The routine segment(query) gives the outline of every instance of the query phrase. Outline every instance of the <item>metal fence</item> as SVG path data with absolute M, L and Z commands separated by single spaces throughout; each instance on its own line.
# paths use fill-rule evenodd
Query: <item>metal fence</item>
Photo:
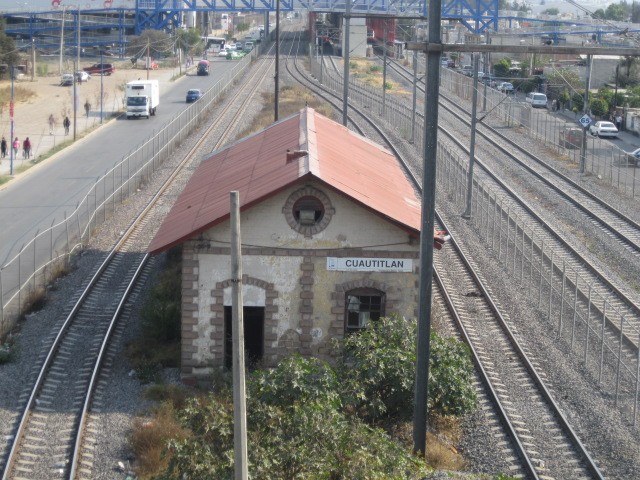
M 98 225 L 106 220 L 123 201 L 153 174 L 178 148 L 187 137 L 209 113 L 221 96 L 236 80 L 240 79 L 251 62 L 257 55 L 257 51 L 253 51 L 233 66 L 199 101 L 194 103 L 142 144 L 136 147 L 100 178 L 96 182 L 72 212 L 58 223 L 54 220 L 49 228 L 37 233 L 31 241 L 22 246 L 18 254 L 0 268 L 0 336 L 11 329 L 24 307 L 45 291 L 47 283 L 65 268 L 73 252 L 82 248 Z
M 518 216 L 515 205 L 502 197 L 475 175 L 472 195 L 472 223 L 480 238 L 501 264 L 506 275 L 520 284 L 521 292 L 535 303 L 553 329 L 553 337 L 565 348 L 569 349 L 597 381 L 601 391 L 611 395 L 616 405 L 629 416 L 631 424 L 637 425 L 640 370 L 640 330 L 637 319 L 622 311 L 616 298 L 599 295 L 590 282 L 584 278 L 564 260 L 562 255 L 536 233 L 537 226 Z M 411 106 L 387 97 L 383 106 L 381 90 L 362 83 L 358 79 L 350 78 L 349 99 L 367 110 L 404 138 L 410 140 L 410 131 L 415 130 L 413 142 L 418 151 L 422 151 L 424 122 L 420 116 L 411 117 Z M 466 207 L 468 157 L 460 155 L 447 143 L 439 139 L 437 157 L 437 183 L 440 196 L 445 195 L 450 203 L 455 203 L 461 210 Z M 325 67 L 322 76 L 322 84 L 337 93 L 342 94 L 342 79 L 339 73 Z M 311 73 L 319 79 L 321 67 L 315 55 L 310 56 Z M 506 118 L 516 118 L 512 113 Z
M 580 146 L 582 137 L 575 135 L 576 129 L 582 129 L 577 122 L 577 116 L 571 113 L 574 119 L 567 119 L 549 114 L 546 109 L 534 109 L 528 104 L 515 101 L 512 95 L 508 95 L 479 83 L 477 112 L 482 112 L 485 106 L 491 117 L 509 127 L 518 128 L 531 137 L 541 142 L 546 148 L 575 165 L 580 163 Z M 585 171 L 615 187 L 625 194 L 633 197 L 640 194 L 640 175 L 626 152 L 615 145 L 587 134 L 587 148 L 585 158 Z M 450 69 L 441 69 L 441 88 L 448 94 L 452 94 L 468 102 L 472 102 L 473 86 L 473 79 Z M 486 113 L 478 113 L 484 117 Z

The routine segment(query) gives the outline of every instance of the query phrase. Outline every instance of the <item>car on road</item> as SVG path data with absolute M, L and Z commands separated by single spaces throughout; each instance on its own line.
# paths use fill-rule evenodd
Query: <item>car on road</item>
M 244 49 L 245 51 L 249 51 L 253 50 L 254 46 L 255 45 L 253 41 L 247 41 L 244 45 Z
M 110 63 L 97 63 L 89 67 L 84 68 L 83 70 L 88 73 L 92 75 L 110 75 L 115 72 L 115 66 Z
M 463 65 L 462 70 L 461 68 L 461 73 L 467 76 L 472 76 L 473 74 L 473 67 L 470 65 Z
M 525 102 L 531 104 L 532 108 L 533 107 L 547 108 L 547 96 L 542 93 L 530 92 L 532 93 L 528 93 L 525 99 Z
M 508 82 L 502 82 L 497 89 L 506 94 L 513 93 L 514 93 L 514 87 L 512 83 Z
M 218 52 L 217 56 L 220 57 L 225 57 L 229 54 L 231 50 L 226 48 L 223 48 Z
M 66 73 L 68 74 L 63 74 L 61 77 L 60 85 L 63 86 L 70 86 L 74 84 L 74 75 L 70 73 Z
M 195 102 L 197 100 L 202 97 L 203 93 L 200 89 L 190 89 L 187 91 L 186 98 L 186 102 L 189 103 Z
M 76 71 L 76 81 L 80 83 L 90 80 L 91 76 L 87 72 L 83 70 L 78 70 L 80 71 Z
M 625 166 L 631 166 L 640 167 L 640 148 L 638 148 L 630 152 L 627 152 L 627 165 Z
M 617 128 L 612 122 L 606 121 L 598 121 L 589 126 L 589 131 L 593 136 L 613 138 L 617 138 L 619 133 Z

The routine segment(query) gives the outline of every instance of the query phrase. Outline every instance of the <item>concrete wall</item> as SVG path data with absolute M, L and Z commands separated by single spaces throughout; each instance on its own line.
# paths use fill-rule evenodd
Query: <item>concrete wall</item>
M 265 306 L 264 365 L 273 367 L 281 358 L 295 352 L 327 359 L 331 358 L 331 338 L 342 338 L 344 332 L 345 292 L 354 288 L 371 287 L 386 293 L 386 314 L 397 313 L 406 317 L 415 317 L 417 313 L 417 294 L 419 245 L 415 238 L 412 242 L 406 232 L 337 193 L 316 184 L 306 188 L 316 188 L 325 194 L 332 210 L 324 213 L 331 218 L 322 231 L 306 236 L 292 229 L 287 218 L 287 206 L 303 186 L 292 187 L 241 214 L 241 232 L 243 248 L 243 298 L 245 306 Z M 226 222 L 208 231 L 199 239 L 189 241 L 184 245 L 183 290 L 183 316 L 182 375 L 186 382 L 205 378 L 224 363 L 224 306 L 231 306 L 230 225 Z M 327 257 L 409 258 L 413 263 L 413 271 L 406 273 L 366 272 L 341 272 L 327 269 Z
M 349 39 L 350 43 L 349 48 L 351 57 L 366 57 L 367 41 L 367 35 L 366 18 L 350 18 L 350 35 Z M 343 31 L 342 41 L 342 45 L 344 45 L 344 40 L 345 24 L 343 18 L 342 33 Z M 344 57 L 344 51 L 342 56 Z

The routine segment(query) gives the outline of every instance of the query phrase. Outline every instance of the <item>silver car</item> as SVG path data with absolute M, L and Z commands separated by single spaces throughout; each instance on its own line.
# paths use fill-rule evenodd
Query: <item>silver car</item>
M 615 125 L 611 122 L 607 121 L 598 121 L 588 127 L 591 134 L 595 136 L 601 137 L 618 138 L 618 130 Z

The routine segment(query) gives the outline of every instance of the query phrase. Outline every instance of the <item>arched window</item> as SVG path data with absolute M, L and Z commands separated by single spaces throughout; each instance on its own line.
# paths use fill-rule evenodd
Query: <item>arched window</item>
M 375 321 L 385 314 L 385 293 L 379 290 L 371 288 L 358 288 L 346 292 L 345 297 L 345 334 L 351 334 L 366 328 L 370 322 Z

